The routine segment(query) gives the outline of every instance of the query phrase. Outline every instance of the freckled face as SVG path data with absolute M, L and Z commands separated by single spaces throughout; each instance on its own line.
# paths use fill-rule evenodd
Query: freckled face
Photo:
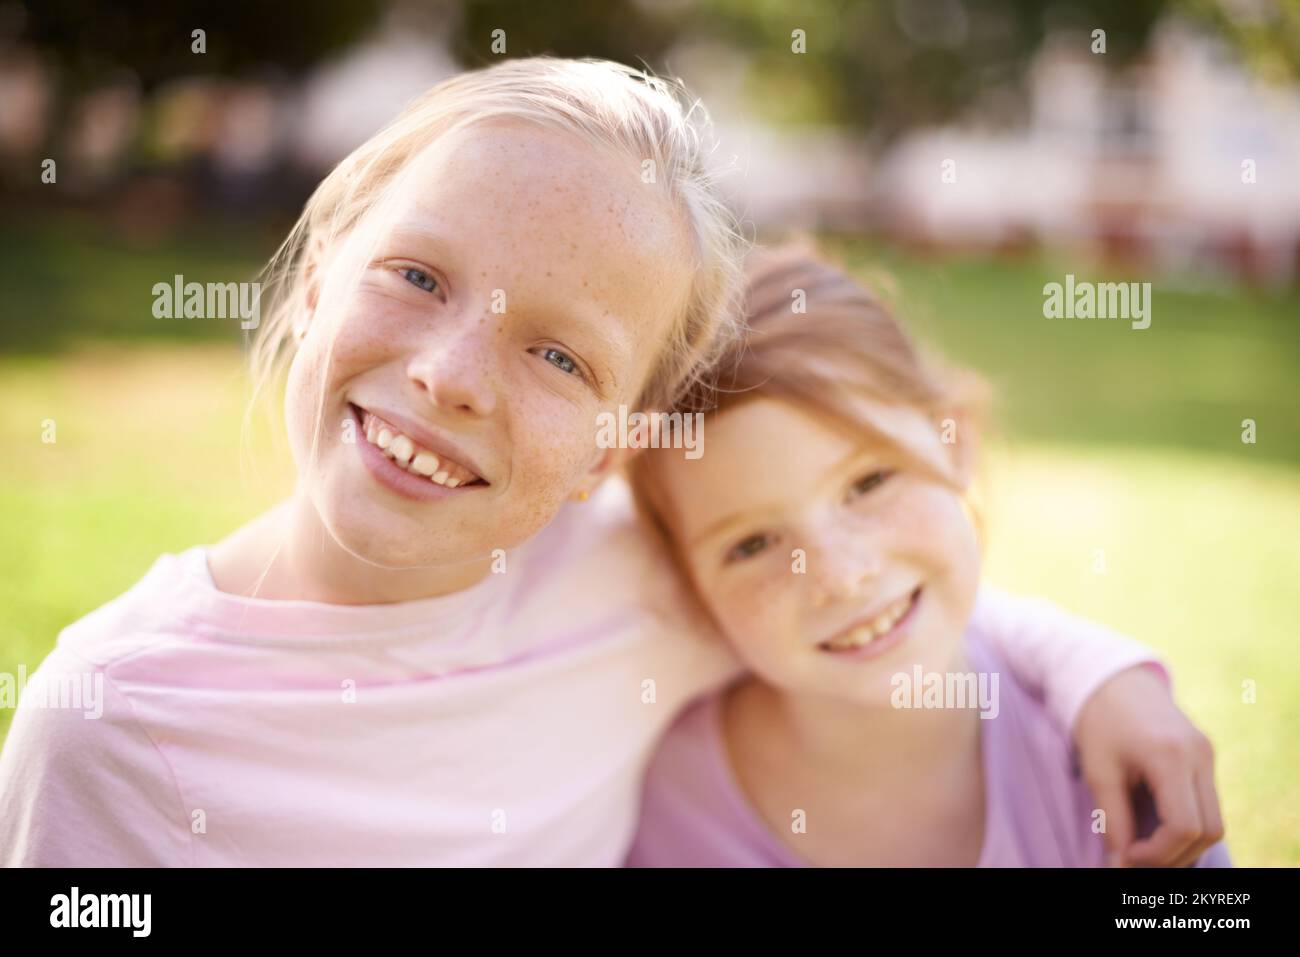
M 660 189 L 642 182 L 634 158 L 609 156 L 570 134 L 512 120 L 480 123 L 441 138 L 412 161 L 373 250 L 363 250 L 361 281 L 353 285 L 329 267 L 347 256 L 326 255 L 318 305 L 291 368 L 285 413 L 302 484 L 332 536 L 349 551 L 382 566 L 398 568 L 472 562 L 523 542 L 541 529 L 603 458 L 595 442 L 597 415 L 636 400 L 685 305 L 691 270 L 686 226 Z M 427 499 L 413 498 L 376 479 L 373 463 L 364 461 L 358 409 L 404 417 L 485 482 Z M 325 399 L 319 433 L 313 432 L 321 394 Z
M 823 695 L 879 706 L 888 704 L 892 675 L 920 663 L 928 672 L 947 669 L 973 608 L 979 573 L 979 551 L 974 531 L 957 492 L 884 448 L 869 446 L 793 404 L 766 398 L 744 403 L 706 421 L 707 453 L 694 462 L 670 451 L 657 451 L 656 473 L 668 500 L 669 523 L 696 588 L 742 659 L 764 680 L 791 693 Z M 872 405 L 872 420 L 919 458 L 950 475 L 952 449 L 920 412 L 896 406 Z M 873 650 L 844 653 L 825 648 L 826 643 L 876 619 L 892 606 L 911 609 Z M 913 607 L 907 599 L 920 591 Z

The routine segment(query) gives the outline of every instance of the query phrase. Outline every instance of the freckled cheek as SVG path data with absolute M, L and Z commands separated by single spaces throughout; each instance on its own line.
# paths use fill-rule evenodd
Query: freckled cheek
M 320 399 L 323 389 L 323 358 L 306 347 L 293 358 L 286 384 L 284 413 L 288 437 L 295 460 L 301 468 L 310 452 Z M 328 426 L 327 421 L 321 421 L 320 428 L 324 431 Z M 327 409 L 324 416 L 327 420 L 329 413 Z
M 521 403 L 512 416 L 512 483 L 529 500 L 557 505 L 571 494 L 579 481 L 595 461 L 595 414 L 576 410 L 572 404 L 555 398 L 545 402 Z
M 765 568 L 750 570 L 748 574 L 734 576 L 730 581 L 720 576 L 709 586 L 708 603 L 730 640 L 739 648 L 757 657 L 784 653 L 789 647 L 791 634 L 798 632 L 800 591 L 794 574 L 787 563 L 774 562 Z
M 403 318 L 403 311 L 390 301 L 378 297 L 359 294 L 349 304 L 342 321 L 335 329 L 331 363 L 336 376 L 347 377 L 391 359 L 398 351 L 411 324 Z M 328 342 L 321 342 L 322 357 L 329 347 Z
M 978 563 L 978 554 L 973 544 L 973 532 L 958 497 L 950 491 L 935 485 L 924 485 L 910 491 L 909 495 L 901 497 L 889 518 L 891 539 L 896 554 L 932 573 L 965 577 L 978 573 L 978 569 L 969 567 Z

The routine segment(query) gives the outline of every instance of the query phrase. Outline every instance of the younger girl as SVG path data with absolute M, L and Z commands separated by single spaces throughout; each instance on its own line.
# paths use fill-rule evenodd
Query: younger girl
M 706 172 L 704 127 L 673 85 L 611 63 L 537 58 L 506 62 L 441 83 L 340 164 L 318 188 L 276 261 L 273 306 L 257 350 L 263 381 L 287 364 L 284 417 L 299 476 L 292 497 L 215 544 L 164 556 L 125 594 L 65 629 L 34 678 L 51 687 L 90 688 L 94 709 L 46 708 L 24 694 L 0 759 L 0 862 L 27 866 L 225 865 L 618 864 L 633 837 L 640 778 L 656 739 L 687 700 L 736 675 L 737 661 L 689 612 L 669 567 L 638 533 L 624 488 L 604 481 L 630 452 L 595 442 L 601 417 L 670 407 L 728 341 L 742 282 L 738 235 Z M 1082 755 L 1117 774 L 1130 770 L 1133 716 L 1156 708 L 1158 733 L 1194 740 L 1168 696 L 1134 687 L 1130 666 L 1149 657 L 1143 648 L 1072 626 L 1060 644 L 1086 667 L 1062 667 L 1034 622 L 1002 637 L 1011 663 L 1067 718 L 1094 700 L 1077 727 Z M 1199 753 L 1164 770 L 1186 782 L 1210 757 Z
M 704 423 L 707 454 L 692 460 L 666 450 L 647 453 L 632 465 L 640 505 L 666 534 L 677 562 L 751 674 L 689 709 L 666 735 L 647 775 L 639 834 L 629 860 L 634 865 L 732 865 L 1093 866 L 1105 862 L 1105 816 L 1073 765 L 1068 739 L 1034 694 L 1009 673 L 998 646 L 1009 599 L 980 588 L 980 554 L 975 525 L 964 499 L 975 464 L 978 394 L 972 380 L 944 376 L 923 362 L 901 327 L 877 301 L 842 274 L 799 250 L 788 250 L 754 258 L 750 300 L 751 340 L 726 361 L 715 407 Z M 1211 775 L 1194 782 L 1202 807 L 1217 806 Z M 1200 858 L 1200 863 L 1227 864 L 1221 843 Z M 806 314 L 790 308 L 797 289 L 806 297 Z M 1048 611 L 1022 603 L 1026 618 Z M 1180 864 L 1201 850 L 1188 844 Z

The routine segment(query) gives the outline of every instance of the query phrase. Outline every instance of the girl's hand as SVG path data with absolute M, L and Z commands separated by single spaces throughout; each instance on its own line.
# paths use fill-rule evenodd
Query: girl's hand
M 1079 715 L 1075 735 L 1084 777 L 1106 818 L 1105 837 L 1112 866 L 1188 866 L 1223 837 L 1224 827 L 1214 783 L 1214 753 L 1209 741 L 1176 706 L 1166 682 L 1149 667 L 1135 667 L 1123 671 L 1102 685 L 1085 703 Z M 1133 791 L 1138 784 L 1144 784 L 1154 799 L 1159 826 L 1148 838 L 1135 840 L 1135 809 Z

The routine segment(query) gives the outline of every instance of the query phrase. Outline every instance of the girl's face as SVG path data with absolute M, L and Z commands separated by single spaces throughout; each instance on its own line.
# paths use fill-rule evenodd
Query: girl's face
M 882 447 L 865 444 L 791 403 L 765 398 L 749 401 L 706 420 L 707 454 L 693 461 L 666 452 L 656 466 L 667 500 L 671 531 L 696 588 L 742 659 L 765 681 L 790 693 L 822 695 L 878 707 L 889 702 L 892 675 L 920 664 L 927 672 L 948 670 L 973 607 L 979 575 L 977 539 L 959 494 Z M 954 474 L 955 451 L 920 411 L 864 402 L 873 422 L 915 456 L 947 475 Z
M 595 444 L 597 414 L 636 400 L 685 303 L 691 271 L 686 227 L 662 191 L 641 181 L 638 162 L 599 152 L 573 136 L 517 121 L 490 121 L 442 137 L 411 161 L 395 214 L 379 231 L 377 251 L 365 259 L 359 283 L 349 283 L 337 248 L 323 254 L 304 336 L 291 368 L 285 411 L 301 484 L 333 538 L 350 552 L 383 567 L 409 568 L 479 561 L 530 538 L 551 520 L 568 495 L 593 486 L 614 464 L 614 456 Z M 338 245 L 358 247 L 357 230 Z M 318 433 L 314 433 L 321 394 L 325 399 Z

